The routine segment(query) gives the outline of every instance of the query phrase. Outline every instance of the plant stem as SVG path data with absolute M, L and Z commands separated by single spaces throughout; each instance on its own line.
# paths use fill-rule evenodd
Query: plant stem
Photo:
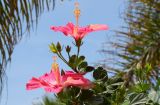
M 57 53 L 58 57 L 63 61 L 69 66 L 69 64 L 68 63 L 62 55 L 61 53 Z
M 67 53 L 69 59 L 70 59 L 70 55 L 71 54 Z
M 80 51 L 80 46 L 77 46 L 77 59 L 78 59 Z
M 67 61 L 60 52 L 56 54 L 58 55 L 58 57 L 63 61 L 72 69 L 76 72 L 78 73 L 79 72 L 75 69 L 71 67 L 70 66 L 68 62 Z

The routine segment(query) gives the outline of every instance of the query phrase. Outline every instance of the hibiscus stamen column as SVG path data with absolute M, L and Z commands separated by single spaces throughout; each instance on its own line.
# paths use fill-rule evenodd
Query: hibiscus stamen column
M 75 8 L 74 13 L 76 20 L 76 26 L 74 30 L 75 35 L 78 35 L 79 21 L 80 11 L 79 7 L 79 3 L 77 2 L 75 2 Z M 77 58 L 78 58 L 80 50 L 81 43 L 81 39 L 77 39 L 79 40 L 76 40 L 76 45 L 78 48 L 77 54 Z
M 76 20 L 76 26 L 78 29 L 78 23 L 79 25 L 78 21 L 79 22 L 80 11 L 79 7 L 79 3 L 77 1 L 75 4 L 75 8 L 74 13 Z
M 55 75 L 56 73 L 55 78 L 55 79 L 58 84 L 60 84 L 60 75 L 59 66 L 57 62 L 56 63 L 57 57 L 58 56 L 53 56 L 53 61 L 54 61 L 52 65 L 52 73 L 53 71 Z

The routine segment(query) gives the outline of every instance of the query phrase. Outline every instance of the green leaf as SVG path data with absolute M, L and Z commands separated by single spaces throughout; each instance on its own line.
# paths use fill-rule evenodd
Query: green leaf
M 85 56 L 80 56 L 79 59 L 80 61 L 84 61 L 85 60 Z
M 69 59 L 69 65 L 74 69 L 78 68 L 78 67 L 85 59 L 85 57 L 83 56 L 81 56 L 77 58 L 77 56 L 76 55 L 72 55 Z
M 147 74 L 151 72 L 152 68 L 151 64 L 147 63 L 145 66 L 146 72 Z
M 77 59 L 76 60 L 76 66 L 80 65 L 85 59 L 85 56 L 81 56 Z
M 132 93 L 129 98 L 130 104 L 131 105 L 145 105 L 146 102 L 147 104 L 147 98 L 146 94 L 142 93 Z
M 110 77 L 104 85 L 106 86 L 108 92 L 108 90 L 109 90 L 113 91 L 111 90 L 115 91 L 117 89 L 119 88 L 117 87 L 121 87 L 124 83 L 123 79 L 119 77 L 112 77 L 111 79 Z
M 81 100 L 85 101 L 89 99 L 93 96 L 94 92 L 91 90 L 81 90 L 80 100 Z
M 129 101 L 127 100 L 125 100 L 123 104 L 122 102 L 122 105 L 129 105 Z
M 89 104 L 86 105 L 104 105 L 103 103 L 104 101 L 103 97 L 101 95 L 89 96 L 88 98 L 89 98 L 86 102 L 89 103 Z M 105 104 L 105 105 L 107 105 Z
M 69 60 L 69 65 L 74 69 L 76 66 L 76 62 L 77 56 L 76 55 L 72 55 Z
M 139 84 L 135 84 L 132 88 L 131 87 L 132 91 L 139 93 L 148 91 L 149 87 L 150 89 L 150 84 L 142 83 L 137 83 Z
M 81 63 L 78 67 L 78 69 L 82 69 L 87 67 L 88 65 L 88 63 L 84 61 L 84 62 Z
M 105 80 L 103 79 L 107 80 L 108 78 L 107 71 L 102 68 L 103 67 L 98 67 L 98 68 L 94 70 L 93 75 L 94 79 L 99 80 L 100 79 Z
M 91 66 L 87 66 L 85 70 L 85 72 L 90 72 L 94 70 L 95 68 Z
M 156 91 L 152 89 L 149 91 L 149 99 L 151 99 L 154 103 L 160 103 L 160 90 Z M 156 104 L 158 105 L 160 104 Z

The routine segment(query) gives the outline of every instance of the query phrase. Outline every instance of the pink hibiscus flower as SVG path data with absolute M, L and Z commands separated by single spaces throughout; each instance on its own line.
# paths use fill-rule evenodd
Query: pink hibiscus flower
M 64 35 L 68 36 L 72 36 L 75 40 L 77 40 L 81 39 L 89 33 L 94 31 L 103 30 L 107 30 L 108 28 L 108 26 L 104 25 L 96 24 L 92 24 L 85 27 L 78 27 L 76 24 L 76 26 L 70 22 L 65 26 L 61 26 L 55 27 L 57 26 L 51 26 L 51 30 L 63 32 L 64 34 Z
M 26 85 L 26 89 L 29 90 L 30 90 L 38 88 L 44 88 L 46 92 L 51 92 L 58 93 L 62 91 L 63 89 L 64 88 L 70 86 L 74 86 L 79 87 L 83 89 L 88 89 L 92 87 L 92 85 L 90 81 L 90 80 L 87 79 L 82 76 L 84 75 L 77 73 L 75 73 L 71 71 L 66 71 L 64 75 L 61 76 L 58 65 L 54 65 L 52 68 L 52 71 L 49 73 L 47 73 L 42 76 L 38 78 L 33 77 Z

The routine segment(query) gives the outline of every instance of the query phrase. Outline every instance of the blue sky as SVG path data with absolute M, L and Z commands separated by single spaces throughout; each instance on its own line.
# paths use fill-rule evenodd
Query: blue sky
M 75 19 L 73 14 L 74 6 L 74 0 L 62 2 L 56 0 L 55 10 L 51 12 L 46 12 L 40 16 L 37 30 L 30 33 L 30 36 L 25 36 L 21 42 L 17 45 L 12 56 L 12 62 L 8 66 L 7 70 L 8 82 L 8 88 L 4 90 L 1 105 L 32 105 L 32 103 L 39 101 L 45 93 L 43 89 L 39 89 L 31 91 L 25 90 L 25 86 L 27 81 L 33 77 L 33 76 L 38 77 L 42 75 L 47 72 L 49 72 L 51 67 L 53 54 L 50 52 L 48 47 L 51 42 L 55 42 L 60 41 L 64 45 L 72 45 L 73 39 L 69 37 L 65 37 L 62 33 L 56 33 L 50 30 L 50 26 L 54 25 L 58 26 L 67 24 L 67 22 L 74 22 L 75 24 Z M 125 0 L 79 0 L 81 12 L 80 25 L 83 26 L 90 24 L 105 24 L 110 27 L 110 31 L 100 31 L 92 33 L 85 37 L 83 46 L 81 50 L 81 54 L 86 56 L 86 58 L 90 65 L 103 59 L 103 56 L 98 52 L 102 47 L 102 43 L 106 41 L 108 37 L 111 39 L 113 34 L 112 30 L 118 30 L 124 24 L 122 19 L 120 17 L 120 13 L 124 11 Z M 70 69 L 60 60 L 58 60 L 60 67 L 66 70 Z M 76 50 L 73 50 L 73 54 L 74 52 Z

